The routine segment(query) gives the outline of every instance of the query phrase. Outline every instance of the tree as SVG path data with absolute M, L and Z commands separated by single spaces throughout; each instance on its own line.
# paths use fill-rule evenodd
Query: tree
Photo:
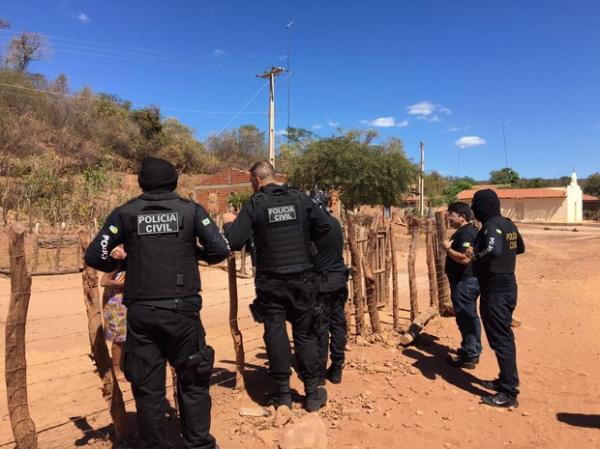
M 223 162 L 231 167 L 247 169 L 250 164 L 254 161 L 267 158 L 267 153 L 265 139 L 265 133 L 258 130 L 255 125 L 244 125 L 237 129 L 225 131 L 217 135 L 210 136 L 206 142 L 207 150 Z
M 37 33 L 24 32 L 19 36 L 12 39 L 9 43 L 6 58 L 7 65 L 13 68 L 17 71 L 22 73 L 26 72 L 28 67 L 31 62 L 43 59 L 49 54 L 49 47 L 45 37 Z
M 425 183 L 424 189 L 425 195 L 429 198 L 429 202 L 431 206 L 439 206 L 445 203 L 444 196 L 444 191 L 449 187 L 451 183 L 449 179 L 436 171 L 432 171 L 431 173 L 425 175 L 424 183 Z
M 597 197 L 600 198 L 600 172 L 597 172 L 587 177 L 584 184 L 584 192 Z
M 513 169 L 508 167 L 504 167 L 499 170 L 494 170 L 490 172 L 490 182 L 493 184 L 512 184 L 510 185 L 516 184 L 520 177 L 518 173 Z
M 464 179 L 461 179 L 456 181 L 451 185 L 444 189 L 443 194 L 444 203 L 449 204 L 453 203 L 457 201 L 457 196 L 461 191 L 470 189 L 474 184 Z
M 354 280 L 362 280 L 364 275 L 368 286 L 372 286 L 373 276 L 369 258 L 365 258 L 357 240 L 358 223 L 356 209 L 361 205 L 373 205 L 380 204 L 390 206 L 400 203 L 402 193 L 406 192 L 410 183 L 414 181 L 417 171 L 415 166 L 406 158 L 399 140 L 388 141 L 385 145 L 372 145 L 372 134 L 352 131 L 344 135 L 315 140 L 309 144 L 305 152 L 297 157 L 290 179 L 293 184 L 305 189 L 316 187 L 329 191 L 337 191 L 346 212 L 347 233 L 352 262 Z M 357 333 L 362 334 L 365 330 L 363 306 L 363 295 L 361 282 L 355 281 L 353 285 Z M 373 288 L 367 288 L 367 303 L 374 333 L 380 331 L 380 323 Z
M 131 115 L 134 121 L 139 125 L 141 134 L 146 140 L 150 141 L 156 138 L 162 131 L 162 126 L 159 107 L 154 106 L 150 106 L 142 109 L 132 111 Z

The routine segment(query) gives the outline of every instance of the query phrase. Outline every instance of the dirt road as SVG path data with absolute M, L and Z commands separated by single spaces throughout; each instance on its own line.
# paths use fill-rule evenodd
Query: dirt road
M 600 448 L 600 387 L 597 380 L 600 363 L 600 228 L 551 228 L 522 225 L 528 251 L 518 260 L 519 304 L 516 313 L 524 324 L 515 330 L 522 387 L 521 406 L 513 411 L 491 409 L 479 405 L 479 397 L 486 392 L 478 384 L 479 379 L 491 379 L 498 373 L 495 358 L 486 343 L 479 367 L 473 371 L 454 370 L 445 364 L 445 355 L 459 344 L 459 334 L 452 319 L 436 319 L 413 347 L 402 350 L 394 347 L 394 336 L 387 334 L 384 342 L 352 344 L 342 385 L 329 387 L 331 401 L 321 415 L 328 428 L 329 448 L 519 448 Z M 110 447 L 102 439 L 109 421 L 90 359 L 80 275 L 34 278 L 27 332 L 27 350 L 30 409 L 40 435 L 41 448 L 66 448 L 90 444 L 95 447 Z M 215 347 L 219 361 L 213 380 L 213 431 L 223 449 L 273 447 L 282 430 L 270 427 L 270 418 L 239 418 L 239 399 L 231 387 L 233 352 L 227 323 L 226 273 L 217 269 L 203 269 L 204 305 L 202 316 L 209 343 Z M 240 324 L 246 345 L 251 397 L 260 401 L 266 385 L 265 360 L 261 329 L 250 319 L 246 305 L 253 299 L 252 280 L 240 280 Z M 6 406 L 2 342 L 0 401 L 0 447 L 12 447 L 12 437 Z M 4 343 L 4 323 L 9 297 L 9 280 L 0 277 L 0 339 Z M 420 301 L 425 305 L 428 301 L 423 249 L 418 258 Z M 400 278 L 403 304 L 408 305 L 406 274 Z M 124 385 L 128 411 L 135 412 L 129 387 Z M 404 269 L 407 251 L 404 245 L 399 252 Z M 392 323 L 387 312 L 382 316 L 384 323 Z M 292 386 L 303 392 L 295 378 Z M 295 417 L 304 412 L 295 409 Z

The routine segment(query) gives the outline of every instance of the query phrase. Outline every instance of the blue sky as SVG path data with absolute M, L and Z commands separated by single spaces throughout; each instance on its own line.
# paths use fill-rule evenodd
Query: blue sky
M 199 140 L 226 127 L 252 123 L 266 130 L 267 90 L 255 75 L 273 65 L 286 66 L 288 33 L 290 38 L 290 121 L 292 126 L 305 127 L 325 137 L 344 129 L 374 128 L 384 137 L 395 136 L 403 140 L 408 155 L 417 161 L 419 140 L 426 143 L 426 169 L 486 180 L 490 170 L 505 166 L 502 125 L 505 121 L 509 165 L 525 177 L 568 175 L 574 166 L 581 178 L 600 170 L 600 3 L 596 0 L 492 0 L 287 1 L 250 1 L 66 0 L 3 0 L 0 16 L 10 21 L 12 31 L 28 30 L 47 34 L 53 51 L 48 60 L 35 63 L 32 69 L 52 77 L 66 72 L 73 88 L 89 85 L 96 91 L 110 92 L 141 106 L 151 104 L 161 105 L 164 116 L 174 116 L 195 129 Z M 277 79 L 277 130 L 287 126 L 287 82 L 285 73 Z M 4 45 L 12 34 L 0 31 L 0 45 Z M 293 19 L 289 33 L 284 26 Z

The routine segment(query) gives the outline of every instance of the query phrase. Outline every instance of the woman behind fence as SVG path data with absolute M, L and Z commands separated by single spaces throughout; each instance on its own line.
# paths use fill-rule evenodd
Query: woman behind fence
M 126 319 L 127 309 L 123 302 L 123 290 L 125 279 L 125 271 L 120 268 L 108 273 L 104 273 L 101 280 L 101 286 L 104 287 L 103 302 L 104 335 L 107 342 L 112 342 L 111 349 L 112 362 L 114 371 L 118 380 L 124 380 L 123 367 L 123 348 L 127 333 L 127 326 Z

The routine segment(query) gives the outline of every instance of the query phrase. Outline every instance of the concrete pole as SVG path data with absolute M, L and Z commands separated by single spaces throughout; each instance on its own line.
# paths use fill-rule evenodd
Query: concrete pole
M 269 160 L 271 164 L 275 167 L 275 81 L 274 83 L 275 76 L 273 72 L 271 72 L 269 78 L 270 85 L 269 106 Z
M 270 87 L 269 100 L 269 160 L 272 165 L 275 166 L 275 77 L 285 71 L 285 69 L 281 67 L 272 67 L 271 70 L 258 75 L 257 76 L 261 78 L 268 78 Z

